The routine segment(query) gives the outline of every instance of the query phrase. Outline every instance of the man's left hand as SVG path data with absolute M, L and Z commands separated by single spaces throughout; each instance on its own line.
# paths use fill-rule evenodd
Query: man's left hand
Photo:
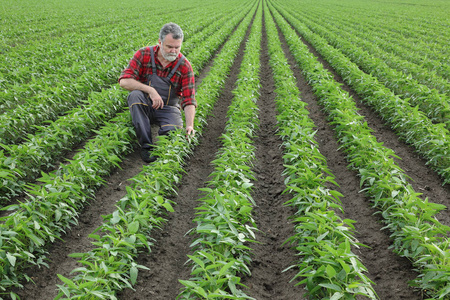
M 195 135 L 195 131 L 193 127 L 194 126 L 187 126 L 186 129 L 186 138 L 189 139 L 189 138 L 194 136 Z

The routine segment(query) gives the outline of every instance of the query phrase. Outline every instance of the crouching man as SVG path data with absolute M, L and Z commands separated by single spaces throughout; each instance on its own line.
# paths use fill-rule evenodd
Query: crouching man
M 130 61 L 128 67 L 124 69 L 119 79 L 120 86 L 130 91 L 128 98 L 128 103 L 132 119 L 141 149 L 141 159 L 147 163 L 155 161 L 158 157 L 151 155 L 153 144 L 151 133 L 151 124 L 157 124 L 159 128 L 158 134 L 163 135 L 168 134 L 170 130 L 178 129 L 184 127 L 180 109 L 184 109 L 186 125 L 186 136 L 194 135 L 194 121 L 197 104 L 195 100 L 195 80 L 192 66 L 180 51 L 183 39 L 182 29 L 176 24 L 169 23 L 164 25 L 160 31 L 158 45 L 145 47 L 138 50 Z

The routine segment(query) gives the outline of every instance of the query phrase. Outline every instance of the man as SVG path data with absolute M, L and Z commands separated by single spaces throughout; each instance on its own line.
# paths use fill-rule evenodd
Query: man
M 119 79 L 120 86 L 130 91 L 128 98 L 128 103 L 132 119 L 141 148 L 141 158 L 146 162 L 154 162 L 158 157 L 150 155 L 153 145 L 151 134 L 151 124 L 156 124 L 160 126 L 158 134 L 163 135 L 167 134 L 171 131 L 183 127 L 180 108 L 184 110 L 185 116 L 187 137 L 194 134 L 194 121 L 197 104 L 195 98 L 195 80 L 193 70 L 189 61 L 180 53 L 183 37 L 182 29 L 176 24 L 170 23 L 164 25 L 160 31 L 157 45 L 139 49 L 130 61 L 128 66 L 122 73 Z

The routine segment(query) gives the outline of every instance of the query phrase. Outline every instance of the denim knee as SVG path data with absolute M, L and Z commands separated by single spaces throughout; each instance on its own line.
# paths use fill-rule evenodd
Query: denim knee
M 145 95 L 143 91 L 137 90 L 132 90 L 128 95 L 127 102 L 128 100 L 128 106 L 130 106 L 134 104 L 141 103 L 147 105 L 149 104 L 149 101 Z

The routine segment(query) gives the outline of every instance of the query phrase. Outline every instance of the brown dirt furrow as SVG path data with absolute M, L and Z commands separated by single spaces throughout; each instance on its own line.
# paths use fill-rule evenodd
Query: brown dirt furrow
M 256 148 L 254 170 L 256 178 L 252 197 L 257 204 L 252 214 L 257 224 L 258 231 L 255 236 L 258 243 L 249 245 L 252 249 L 252 254 L 251 276 L 244 278 L 243 283 L 249 287 L 245 290 L 248 295 L 257 299 L 300 299 L 303 292 L 301 287 L 295 286 L 295 282 L 289 283 L 296 273 L 295 267 L 285 272 L 282 271 L 294 264 L 296 253 L 288 244 L 282 245 L 294 232 L 294 227 L 289 218 L 293 216 L 295 212 L 292 208 L 282 205 L 290 198 L 290 194 L 282 194 L 285 188 L 282 173 L 284 169 L 282 156 L 281 139 L 276 133 L 277 129 L 275 97 L 272 73 L 269 62 L 266 34 L 263 27 L 260 78 L 261 87 L 260 96 L 257 103 L 260 111 L 259 116 L 260 125 L 254 143 Z

